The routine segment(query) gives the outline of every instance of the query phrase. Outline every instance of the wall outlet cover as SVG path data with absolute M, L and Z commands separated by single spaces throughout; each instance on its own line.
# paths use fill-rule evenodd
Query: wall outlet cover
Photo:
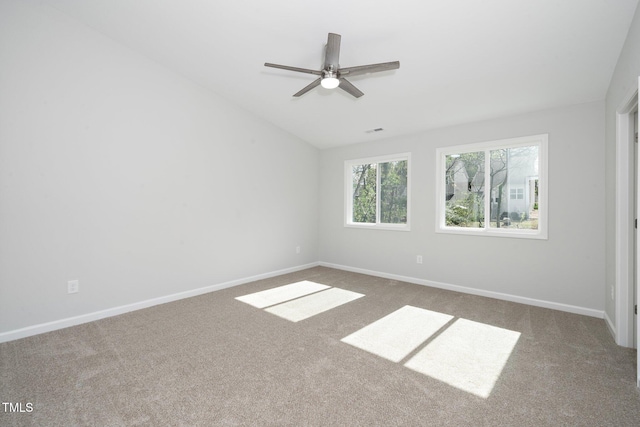
M 69 281 L 68 282 L 68 293 L 70 294 L 79 292 L 79 281 L 77 280 L 71 280 Z

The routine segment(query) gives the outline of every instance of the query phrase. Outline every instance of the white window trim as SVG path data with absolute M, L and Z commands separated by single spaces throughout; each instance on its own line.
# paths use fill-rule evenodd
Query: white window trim
M 344 227 L 384 230 L 405 231 L 410 231 L 411 193 L 411 153 L 400 153 L 391 155 L 348 160 L 344 161 L 344 191 L 345 199 Z M 406 224 L 397 224 L 379 223 L 380 216 L 376 214 L 376 223 L 359 223 L 351 221 L 353 217 L 352 182 L 352 167 L 356 165 L 376 163 L 382 163 L 407 160 L 407 219 Z M 378 196 L 376 199 L 376 212 L 379 213 L 380 207 L 380 200 Z M 380 176 L 378 173 L 377 178 L 378 182 L 376 188 L 380 189 Z
M 484 236 L 538 239 L 548 239 L 548 134 L 536 135 L 448 147 L 444 147 L 436 149 L 436 181 L 437 185 L 436 198 L 436 223 L 435 232 L 440 233 Z M 489 228 L 489 222 L 485 221 L 485 228 L 449 227 L 445 225 L 445 188 L 444 173 L 446 165 L 446 155 L 461 153 L 481 151 L 493 149 L 508 148 L 532 145 L 539 145 L 538 186 L 539 217 L 538 230 L 504 229 Z M 490 200 L 490 194 L 485 194 L 485 212 L 490 212 L 486 205 Z M 491 159 L 485 159 L 487 163 Z

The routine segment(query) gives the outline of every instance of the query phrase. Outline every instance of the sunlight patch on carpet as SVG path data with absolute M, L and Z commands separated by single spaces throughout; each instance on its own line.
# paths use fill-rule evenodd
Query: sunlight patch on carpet
M 263 308 L 288 301 L 323 290 L 331 288 L 328 286 L 309 281 L 303 281 L 270 289 L 242 296 L 234 298 L 258 308 Z
M 520 336 L 519 332 L 509 330 L 464 319 L 458 319 L 405 364 L 406 367 L 446 383 L 452 386 L 480 397 L 488 398 Z
M 454 317 L 452 316 L 407 305 L 372 323 L 344 338 L 341 341 L 394 362 L 399 362 L 450 321 Z
M 362 294 L 338 288 L 331 288 L 320 292 L 287 302 L 265 309 L 268 312 L 293 322 L 297 322 L 311 317 L 365 296 Z

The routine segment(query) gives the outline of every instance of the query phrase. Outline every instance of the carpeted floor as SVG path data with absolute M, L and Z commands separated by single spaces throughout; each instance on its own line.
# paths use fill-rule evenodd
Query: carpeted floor
M 0 344 L 0 397 L 3 402 L 21 402 L 26 412 L 10 413 L 0 408 L 0 426 L 142 425 L 351 426 L 435 425 L 460 426 L 640 426 L 640 394 L 634 384 L 636 351 L 616 346 L 603 321 L 599 319 L 437 289 L 321 267 L 309 269 L 74 327 L 7 343 Z M 253 305 L 235 298 L 302 281 L 322 284 L 335 289 L 325 311 L 308 311 L 318 297 L 313 294 L 301 305 L 271 305 L 288 311 Z M 464 379 L 486 381 L 480 373 L 496 373 L 479 393 L 465 387 Z M 482 365 L 493 360 L 492 348 L 499 354 L 499 367 Z M 510 344 L 502 349 L 500 339 L 492 341 L 495 331 Z M 384 354 L 407 345 L 396 357 Z M 462 377 L 449 382 L 448 376 L 466 372 Z M 286 318 L 293 309 L 296 314 L 293 320 Z M 336 303 L 345 294 L 352 297 Z

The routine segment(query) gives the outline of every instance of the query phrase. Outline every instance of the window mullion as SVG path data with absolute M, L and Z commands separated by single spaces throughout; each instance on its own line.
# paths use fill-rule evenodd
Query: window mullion
M 381 211 L 380 207 L 381 191 L 381 182 L 380 163 L 376 163 L 376 224 L 379 225 L 381 224 L 381 216 L 380 218 Z
M 484 224 L 483 229 L 488 231 L 489 227 L 491 219 L 491 206 L 492 190 L 490 186 L 491 184 L 491 166 L 490 149 L 486 149 L 484 152 L 485 159 L 484 184 L 485 191 L 484 204 Z

